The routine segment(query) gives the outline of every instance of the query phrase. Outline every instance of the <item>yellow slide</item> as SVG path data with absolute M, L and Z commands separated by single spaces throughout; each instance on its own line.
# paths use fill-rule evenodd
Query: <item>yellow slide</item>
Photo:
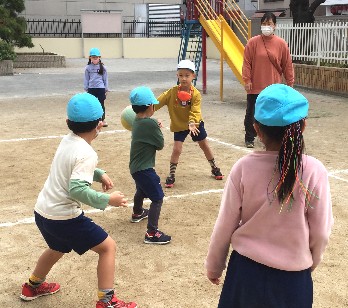
M 206 20 L 201 14 L 200 18 L 200 22 L 203 27 L 216 46 L 219 50 L 224 52 L 224 58 L 241 84 L 244 84 L 242 77 L 242 68 L 243 60 L 244 46 L 236 35 L 230 27 L 222 15 L 219 15 L 219 19 L 215 20 Z M 223 29 L 222 35 L 221 33 L 221 24 Z M 221 44 L 221 35 L 223 39 Z

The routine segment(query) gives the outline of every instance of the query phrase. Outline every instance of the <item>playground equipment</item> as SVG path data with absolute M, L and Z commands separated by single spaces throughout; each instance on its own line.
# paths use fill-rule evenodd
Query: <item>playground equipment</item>
M 202 59 L 202 69 L 203 93 L 206 93 L 206 35 L 208 34 L 211 39 L 220 52 L 221 58 L 221 68 L 223 68 L 223 60 L 225 60 L 240 83 L 243 84 L 242 75 L 242 65 L 243 61 L 244 45 L 251 36 L 251 24 L 234 0 L 187 0 L 185 14 L 180 50 L 178 60 L 189 59 L 195 63 L 196 67 L 196 74 L 198 75 L 200 64 Z M 223 71 L 221 70 L 220 75 L 220 92 L 222 92 Z

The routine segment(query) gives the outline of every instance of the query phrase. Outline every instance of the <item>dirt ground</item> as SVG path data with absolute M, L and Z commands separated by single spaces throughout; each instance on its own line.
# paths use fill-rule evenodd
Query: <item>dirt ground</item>
M 54 268 L 46 279 L 61 283 L 61 291 L 54 295 L 41 298 L 31 302 L 22 302 L 19 298 L 22 283 L 26 281 L 42 251 L 46 246 L 32 218 L 34 204 L 47 176 L 51 161 L 62 136 L 67 133 L 65 110 L 70 95 L 0 99 L 1 118 L 0 167 L 2 176 L 0 201 L 1 213 L 0 226 L 1 248 L 0 254 L 1 264 L 0 307 L 38 307 L 43 308 L 74 307 L 95 307 L 97 287 L 96 275 L 97 255 L 91 251 L 80 257 L 75 253 L 67 254 Z M 136 301 L 141 308 L 217 307 L 221 286 L 212 285 L 205 277 L 204 262 L 211 233 L 218 211 L 221 196 L 225 181 L 216 181 L 210 175 L 210 168 L 201 151 L 190 139 L 186 141 L 177 172 L 177 183 L 173 189 L 164 189 L 166 197 L 163 205 L 159 228 L 172 236 L 172 243 L 164 246 L 154 246 L 142 244 L 147 221 L 136 224 L 130 224 L 131 208 L 110 208 L 104 212 L 85 206 L 86 214 L 103 227 L 116 240 L 118 247 L 117 253 L 115 285 L 119 297 L 128 301 Z M 313 274 L 315 295 L 313 308 L 348 307 L 347 263 L 348 211 L 348 164 L 347 160 L 348 104 L 346 98 L 325 95 L 301 90 L 310 99 L 310 111 L 305 137 L 307 153 L 320 159 L 329 169 L 335 222 L 330 242 L 322 263 Z M 224 89 L 224 102 L 219 101 L 218 87 L 212 87 L 207 95 L 203 96 L 203 113 L 210 142 L 218 164 L 224 174 L 228 174 L 233 164 L 248 151 L 243 146 L 244 135 L 243 126 L 245 95 L 243 89 L 234 90 Z M 128 103 L 128 91 L 110 93 L 106 105 L 109 125 L 93 144 L 99 156 L 99 167 L 105 169 L 114 181 L 116 190 L 124 192 L 131 201 L 135 189 L 128 168 L 130 132 L 123 129 L 119 120 L 120 113 Z M 168 172 L 172 143 L 167 111 L 163 108 L 154 115 L 164 121 L 165 148 L 157 154 L 156 170 L 163 182 Z M 261 149 L 261 144 L 257 140 L 255 149 Z M 160 94 L 163 89 L 157 87 L 155 94 Z

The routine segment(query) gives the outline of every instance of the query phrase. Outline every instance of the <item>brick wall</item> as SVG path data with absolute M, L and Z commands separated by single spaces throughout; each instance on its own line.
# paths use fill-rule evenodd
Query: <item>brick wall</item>
M 309 88 L 321 91 L 330 92 L 333 94 L 342 94 L 348 97 L 348 68 L 343 68 L 327 67 L 323 66 L 319 67 L 311 65 L 298 64 L 294 64 L 295 76 L 295 84 L 302 87 Z
M 14 62 L 13 65 L 14 68 L 39 68 L 60 67 L 65 67 L 66 65 L 65 58 L 64 56 L 54 55 L 45 55 L 23 54 L 17 54 L 17 57 Z

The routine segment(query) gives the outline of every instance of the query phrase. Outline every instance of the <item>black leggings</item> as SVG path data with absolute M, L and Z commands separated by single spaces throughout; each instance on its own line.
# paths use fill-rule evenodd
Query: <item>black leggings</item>
M 245 133 L 245 141 L 248 142 L 253 142 L 257 134 L 253 126 L 254 122 L 255 105 L 258 94 L 247 94 L 247 105 L 245 117 L 244 121 Z
M 99 101 L 101 105 L 103 110 L 103 114 L 102 118 L 103 122 L 105 118 L 105 109 L 104 102 L 106 98 L 105 89 L 106 88 L 90 88 L 88 89 L 88 93 L 89 93 L 96 97 Z
M 148 222 L 147 227 L 148 231 L 154 231 L 158 229 L 158 223 L 160 215 L 163 199 L 160 200 L 152 201 L 150 205 L 148 218 Z M 143 201 L 146 196 L 145 195 L 140 189 L 137 189 L 135 194 L 134 197 L 134 205 L 133 212 L 137 214 L 141 214 L 142 212 Z

